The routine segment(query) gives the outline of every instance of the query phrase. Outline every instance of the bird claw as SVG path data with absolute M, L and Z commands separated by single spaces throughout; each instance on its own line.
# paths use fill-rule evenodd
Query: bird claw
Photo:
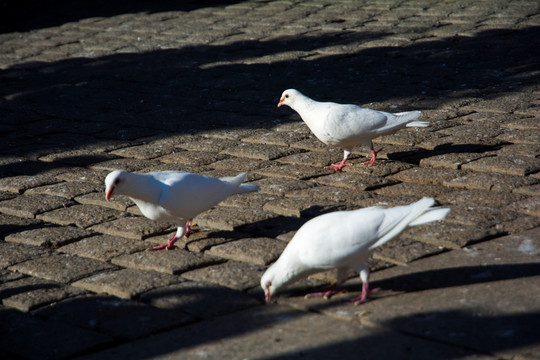
M 344 290 L 338 290 L 330 289 L 326 291 L 325 291 L 310 293 L 306 294 L 303 298 L 307 299 L 315 297 L 322 297 L 327 300 L 331 298 L 332 296 L 347 292 Z
M 345 166 L 350 166 L 353 164 L 349 163 L 341 163 L 337 164 L 333 164 L 329 166 L 327 166 L 324 168 L 331 170 L 337 171 L 341 171 Z
M 371 289 L 366 292 L 363 291 L 361 295 L 350 299 L 347 301 L 353 302 L 355 306 L 359 305 L 368 301 L 368 297 L 369 293 L 377 292 L 381 289 L 379 288 L 373 288 L 375 289 Z

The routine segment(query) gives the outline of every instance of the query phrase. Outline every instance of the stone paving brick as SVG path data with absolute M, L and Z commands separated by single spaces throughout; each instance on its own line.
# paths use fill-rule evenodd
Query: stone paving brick
M 121 157 L 125 158 L 144 159 L 154 159 L 163 156 L 168 155 L 175 151 L 174 145 L 170 144 L 149 143 L 145 145 L 139 145 L 131 147 L 123 148 L 112 151 L 111 154 Z
M 124 216 L 92 226 L 89 230 L 105 234 L 138 240 L 142 240 L 152 236 L 160 235 L 170 231 L 172 231 L 173 224 L 156 222 L 152 220 L 143 217 L 129 216 Z
M 291 147 L 300 149 L 308 151 L 325 152 L 329 151 L 333 153 L 337 153 L 340 151 L 339 149 L 330 147 L 322 142 L 314 136 L 308 134 L 308 137 L 306 138 L 290 144 Z
M 211 248 L 204 253 L 221 258 L 242 262 L 260 265 L 267 265 L 277 259 L 283 251 L 286 245 L 281 241 L 271 238 L 247 238 L 233 241 L 211 247 Z
M 280 146 L 289 146 L 298 142 L 305 139 L 309 135 L 304 132 L 279 131 L 279 129 L 273 129 L 273 131 L 269 131 L 267 132 L 254 135 L 242 139 L 243 142 L 258 144 L 266 144 Z
M 497 150 L 496 153 L 499 156 L 518 155 L 522 156 L 537 157 L 540 155 L 540 144 L 506 144 L 506 145 Z
M 433 185 L 442 185 L 444 181 L 447 181 L 464 175 L 464 173 L 460 171 L 452 169 L 438 169 L 429 167 L 415 168 L 405 170 L 393 175 L 390 175 L 389 178 L 408 183 L 430 184 Z
M 243 292 L 234 290 L 210 283 L 187 281 L 181 283 L 158 289 L 147 292 L 141 295 L 141 301 L 158 308 L 165 309 L 172 309 L 182 311 L 198 318 L 210 319 L 225 314 L 243 310 L 255 306 L 260 305 L 260 302 L 253 297 Z
M 356 204 L 360 203 L 367 199 L 371 198 L 373 196 L 372 192 L 361 191 L 353 189 L 335 186 L 323 185 L 287 192 L 285 196 L 288 198 L 311 198 L 314 205 L 316 205 L 322 202 L 327 202 L 344 201 Z
M 381 247 L 374 249 L 373 258 L 383 260 L 390 263 L 403 266 L 409 263 L 422 258 L 438 254 L 444 252 L 445 248 L 440 246 L 404 238 L 400 238 L 389 242 Z
M 384 196 L 401 195 L 413 197 L 432 197 L 437 199 L 441 194 L 451 194 L 454 189 L 449 188 L 445 186 L 425 184 L 405 183 L 401 183 L 381 188 L 374 190 L 375 193 Z
M 301 150 L 292 148 L 285 146 L 252 143 L 242 142 L 236 146 L 221 151 L 221 154 L 225 154 L 234 156 L 239 157 L 244 157 L 256 159 L 261 160 L 272 160 L 290 155 L 301 152 Z
M 98 332 L 119 339 L 134 339 L 144 337 L 173 327 L 180 326 L 193 321 L 193 317 L 179 311 L 170 311 L 145 305 L 139 302 L 124 300 L 111 296 L 91 295 L 93 296 L 81 296 L 63 301 L 35 312 L 40 317 L 54 321 L 62 322 L 73 326 Z
M 220 152 L 228 148 L 236 146 L 240 142 L 236 140 L 232 140 L 221 138 L 210 138 L 202 136 L 193 136 L 182 141 L 177 143 L 176 147 L 181 149 L 197 151 L 210 152 Z
M 15 264 L 37 257 L 51 253 L 51 250 L 40 247 L 14 243 L 0 242 L 0 268 L 7 268 Z
M 482 158 L 462 166 L 462 169 L 483 172 L 491 172 L 500 173 L 508 175 L 525 176 L 540 171 L 540 159 L 533 158 L 515 155 L 511 155 L 507 156 L 502 156 Z
M 241 227 L 273 218 L 275 215 L 260 209 L 247 208 L 243 209 L 230 207 L 217 206 L 216 208 L 207 211 L 199 215 L 195 218 L 195 222 L 200 226 L 218 230 L 223 230 L 230 231 L 241 228 Z
M 108 336 L 95 332 L 68 325 L 61 322 L 43 320 L 38 317 L 15 310 L 0 307 L 0 313 L 3 320 L 0 324 L 0 329 L 3 334 L 9 333 L 11 336 L 2 336 L 0 339 L 0 348 L 14 356 L 33 359 L 42 358 L 67 358 L 81 352 L 92 350 L 111 343 L 113 339 Z M 64 341 L 66 339 L 74 337 L 71 341 Z M 32 333 L 32 337 L 27 335 Z
M 292 198 L 280 198 L 269 202 L 264 205 L 263 210 L 284 216 L 288 216 L 310 218 L 329 212 L 336 211 L 351 210 L 357 207 L 353 204 L 346 201 L 342 198 L 337 198 L 333 200 L 318 200 L 315 204 L 312 198 L 306 197 L 302 198 L 298 197 Z
M 53 210 L 70 206 L 76 203 L 71 200 L 56 196 L 44 195 L 23 195 L 12 199 L 0 202 L 0 211 L 6 214 L 20 217 L 33 218 L 42 213 Z
M 449 187 L 465 189 L 476 189 L 494 191 L 499 191 L 512 192 L 514 189 L 524 187 L 529 187 L 534 184 L 538 184 L 538 179 L 527 177 L 509 175 L 505 175 L 494 173 L 468 173 L 466 176 L 455 178 L 448 181 L 444 181 L 442 185 Z
M 24 278 L 0 284 L 1 301 L 4 306 L 14 308 L 25 312 L 57 302 L 67 298 L 83 294 L 83 290 L 79 289 L 56 282 L 48 281 L 32 277 L 24 277 Z
M 67 182 L 76 182 L 81 181 L 90 182 L 102 185 L 103 187 L 101 190 L 104 190 L 104 184 L 104 180 L 106 176 L 109 172 L 106 170 L 93 170 L 85 168 L 76 167 L 72 167 L 68 170 L 60 173 L 56 175 L 57 179 L 66 181 Z
M 73 206 L 61 208 L 36 215 L 36 218 L 39 219 L 56 224 L 67 226 L 75 225 L 75 226 L 83 228 L 88 228 L 94 225 L 107 221 L 111 221 L 124 216 L 122 212 L 116 210 L 103 208 L 99 206 L 91 205 L 71 205 Z
M 225 159 L 214 162 L 208 165 L 216 169 L 234 169 L 238 171 L 242 171 L 246 172 L 265 167 L 270 166 L 271 162 L 269 161 L 255 159 L 236 157 L 230 157 Z
M 0 284 L 3 284 L 12 281 L 18 280 L 26 276 L 23 276 L 25 275 L 19 273 L 10 271 L 5 269 L 0 269 Z
M 201 354 L 210 359 L 227 358 L 269 358 L 273 357 L 288 358 L 304 357 L 313 358 L 346 358 L 352 354 L 361 352 L 365 358 L 375 358 L 379 356 L 390 359 L 394 354 L 413 353 L 418 360 L 430 359 L 442 353 L 454 358 L 489 360 L 494 358 L 459 348 L 433 343 L 386 330 L 362 327 L 345 321 L 337 321 L 329 335 L 327 328 L 327 318 L 314 313 L 307 313 L 279 305 L 269 307 L 259 306 L 219 318 L 219 321 L 210 320 L 161 334 L 150 339 L 145 339 L 133 346 L 126 345 L 94 354 L 87 359 L 148 357 L 164 356 L 191 359 L 200 358 Z M 312 344 L 315 338 L 319 340 L 316 347 Z M 390 342 L 392 347 L 384 346 Z
M 108 262 L 113 258 L 122 255 L 142 251 L 148 248 L 148 244 L 146 242 L 106 235 L 95 235 L 61 247 L 60 252 L 81 257 L 85 257 L 107 262 Z
M 184 281 L 181 277 L 152 271 L 144 271 L 132 269 L 121 269 L 121 270 L 109 272 L 103 272 L 80 280 L 73 283 L 73 286 L 81 288 L 100 294 L 108 294 L 127 299 L 134 298 L 145 292 L 153 289 L 171 285 Z
M 206 282 L 218 284 L 230 288 L 243 291 L 260 286 L 259 284 L 260 278 L 265 270 L 263 266 L 258 265 L 242 263 L 231 261 L 225 263 L 185 272 L 181 276 L 187 279 L 198 282 Z
M 82 167 L 90 165 L 94 163 L 109 160 L 117 159 L 119 157 L 112 154 L 106 153 L 98 150 L 80 149 L 70 149 L 70 150 L 51 153 L 39 157 L 39 160 L 45 162 L 50 162 L 56 164 L 63 164 Z
M 316 179 L 317 182 L 326 185 L 339 187 L 343 187 L 360 191 L 367 191 L 376 189 L 381 187 L 393 185 L 397 183 L 397 181 L 387 178 L 353 173 L 348 173 L 336 172 L 335 174 L 320 177 Z
M 436 155 L 425 157 L 423 155 L 418 164 L 423 167 L 443 168 L 454 169 L 460 169 L 462 165 L 466 164 L 484 157 L 495 156 L 491 154 L 485 153 L 445 153 Z
M 288 164 L 282 165 L 276 164 L 258 170 L 254 170 L 255 173 L 262 175 L 266 177 L 282 177 L 300 180 L 304 180 L 313 178 L 325 175 L 331 174 L 333 171 L 326 169 L 322 167 L 317 167 L 304 165 L 292 164 Z
M 71 226 L 60 227 L 58 226 L 45 226 L 39 228 L 22 231 L 16 233 L 10 234 L 5 237 L 5 241 L 51 248 L 56 248 L 79 240 L 93 235 L 94 234 L 83 229 Z
M 535 181 L 539 179 L 534 178 L 530 177 L 532 178 L 526 178 L 528 183 L 530 181 L 531 184 L 533 184 L 533 185 L 529 185 L 517 188 L 512 191 L 519 194 L 521 194 L 533 196 L 537 196 L 540 192 L 540 184 Z
M 414 165 L 402 162 L 392 161 L 393 160 L 385 161 L 381 161 L 377 160 L 377 163 L 373 166 L 369 166 L 361 164 L 357 164 L 356 166 L 350 166 L 345 168 L 343 172 L 352 173 L 356 173 L 375 176 L 383 177 L 400 172 L 401 171 L 415 167 Z M 376 158 L 379 159 L 379 156 Z
M 75 197 L 75 201 L 81 204 L 97 205 L 98 206 L 109 208 L 121 211 L 126 211 L 130 207 L 136 205 L 131 201 L 129 197 L 122 195 L 114 195 L 113 201 L 107 201 L 105 198 L 104 187 L 98 192 L 93 192 L 83 195 Z
M 457 227 L 453 224 L 446 222 L 439 222 L 428 224 L 418 227 L 408 228 L 402 235 L 403 238 L 407 238 L 450 249 L 456 249 L 485 240 L 489 239 L 501 234 L 503 230 L 498 230 L 495 228 L 483 228 L 476 225 L 470 226 L 463 224 Z M 464 234 L 468 234 L 466 237 Z
M 292 179 L 282 178 L 267 178 L 252 182 L 260 188 L 259 193 L 275 195 L 276 196 L 283 196 L 291 191 L 305 189 L 310 188 L 315 186 L 315 183 L 306 181 L 300 182 L 296 181 Z
M 201 166 L 210 164 L 220 160 L 226 159 L 229 156 L 215 152 L 207 152 L 199 151 L 195 152 L 189 151 L 177 151 L 170 154 L 160 157 L 159 161 L 170 164 L 198 166 Z
M 62 254 L 53 253 L 52 254 L 32 259 L 12 265 L 9 269 L 13 271 L 17 271 L 30 276 L 34 276 L 49 280 L 65 283 L 69 283 L 90 275 L 103 271 L 115 269 L 116 267 L 109 264 L 91 259 L 84 258 Z
M 521 144 L 538 145 L 540 142 L 540 130 L 532 128 L 534 129 L 520 129 L 506 132 L 496 137 L 500 140 L 510 142 L 516 144 Z
M 328 148 L 326 152 L 316 151 L 302 152 L 287 156 L 280 157 L 277 161 L 281 163 L 295 165 L 302 165 L 318 167 L 322 168 L 336 162 L 339 162 L 343 156 L 343 152 L 338 149 Z M 354 154 L 348 159 L 353 160 L 357 158 Z
M 226 207 L 249 208 L 257 209 L 258 208 L 262 208 L 266 202 L 271 201 L 277 198 L 277 196 L 271 196 L 267 194 L 263 194 L 258 192 L 250 192 L 252 193 L 235 194 L 229 197 L 220 203 L 218 205 Z
M 156 163 L 154 160 L 144 159 L 135 159 L 123 158 L 121 159 L 117 159 L 102 161 L 98 163 L 93 164 L 89 167 L 93 170 L 105 170 L 109 172 L 116 170 L 122 170 L 131 172 L 135 172 L 151 166 L 156 165 Z
M 521 213 L 537 217 L 540 217 L 540 195 L 522 200 L 511 205 L 510 208 L 515 211 Z
M 200 231 L 190 235 L 189 238 L 184 237 L 178 241 L 183 245 L 183 248 L 193 252 L 203 252 L 213 246 L 223 244 L 235 240 L 249 237 L 250 234 L 232 231 L 212 231 L 208 232 L 204 231 Z M 165 243 L 167 239 L 163 237 L 158 239 L 154 238 L 147 240 L 148 243 L 154 240 L 156 245 Z
M 64 182 L 61 183 L 45 186 L 30 189 L 26 191 L 26 195 L 37 194 L 41 194 L 61 197 L 69 199 L 73 199 L 78 196 L 94 192 L 102 191 L 104 187 L 100 184 L 97 184 L 89 182 Z
M 22 194 L 25 191 L 31 188 L 58 183 L 59 182 L 54 176 L 50 175 L 45 175 L 39 174 L 34 176 L 26 175 L 22 175 L 9 177 L 5 177 L 0 180 L 0 190 L 5 191 Z
M 127 268 L 143 270 L 150 270 L 170 274 L 179 274 L 194 269 L 216 264 L 224 261 L 219 258 L 199 253 L 193 253 L 180 248 L 173 251 L 147 251 L 123 255 L 116 257 L 111 260 L 112 263 Z

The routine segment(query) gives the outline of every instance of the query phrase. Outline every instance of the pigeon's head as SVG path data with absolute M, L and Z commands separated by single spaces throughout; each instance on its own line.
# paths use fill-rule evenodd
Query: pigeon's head
M 299 96 L 299 95 L 303 95 L 300 92 L 294 89 L 288 89 L 283 92 L 279 101 L 277 107 L 279 107 L 283 105 L 287 105 L 292 108 L 295 101 Z
M 126 171 L 117 171 L 110 172 L 105 179 L 106 193 L 106 200 L 109 201 L 112 196 L 114 192 L 119 193 L 123 192 L 121 190 L 124 185 L 126 181 Z

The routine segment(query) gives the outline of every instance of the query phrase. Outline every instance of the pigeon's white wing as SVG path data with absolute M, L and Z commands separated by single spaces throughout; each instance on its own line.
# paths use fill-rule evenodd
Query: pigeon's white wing
M 375 207 L 360 210 L 336 212 L 323 215 L 308 221 L 297 233 L 292 241 L 297 241 L 298 252 L 300 260 L 303 264 L 316 268 L 333 268 L 347 265 L 353 263 L 355 259 L 365 256 L 372 244 L 376 242 L 379 236 L 379 227 L 384 219 L 384 209 Z
M 386 126 L 388 118 L 383 113 L 353 105 L 334 104 L 330 103 L 324 125 L 324 130 L 332 139 L 333 144 L 342 146 L 350 144 L 355 145 L 370 139 L 382 128 Z
M 161 195 L 160 201 L 160 205 L 172 215 L 184 219 L 191 219 L 202 212 L 209 209 L 226 198 L 233 193 L 234 189 L 228 184 L 216 178 L 196 174 L 171 172 L 168 174 L 166 172 L 160 174 L 160 181 L 167 185 Z

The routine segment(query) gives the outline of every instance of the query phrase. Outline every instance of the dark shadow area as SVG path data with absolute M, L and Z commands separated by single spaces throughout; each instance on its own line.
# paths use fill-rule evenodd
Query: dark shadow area
M 329 46 L 350 45 L 384 37 L 387 33 L 331 32 L 315 37 L 305 36 L 260 42 L 251 40 L 216 46 L 206 45 L 132 54 L 119 54 L 94 58 L 75 58 L 49 63 L 25 63 L 0 71 L 0 133 L 3 137 L 0 154 L 34 158 L 47 154 L 102 144 L 118 143 L 125 147 L 141 138 L 235 128 L 266 128 L 297 118 L 290 109 L 276 109 L 276 103 L 283 89 L 293 87 L 300 89 L 315 99 L 362 104 L 374 101 L 398 101 L 401 110 L 437 108 L 462 96 L 465 83 L 468 97 L 497 97 L 537 82 L 534 59 L 540 48 L 535 40 L 540 38 L 540 27 L 531 27 L 520 31 L 504 30 L 483 31 L 474 37 L 427 41 L 400 48 L 378 47 L 359 50 L 353 54 L 320 56 L 318 49 Z M 317 57 L 300 61 L 245 61 L 289 51 L 304 51 Z M 444 151 L 454 151 L 451 146 Z
M 148 0 L 120 0 L 68 1 L 64 0 L 51 2 L 35 0 L 5 0 L 0 2 L 0 33 L 11 32 L 23 32 L 48 27 L 59 26 L 65 23 L 96 17 L 109 17 L 122 14 L 146 12 L 148 13 L 174 11 L 189 11 L 204 7 L 223 6 L 239 2 L 239 0 L 163 0 L 156 1 Z
M 393 160 L 397 160 L 418 165 L 422 159 L 448 154 L 471 153 L 482 153 L 496 151 L 501 149 L 502 145 L 470 144 L 459 144 L 448 143 L 436 146 L 433 150 L 409 151 L 391 153 L 387 154 L 388 159 Z

